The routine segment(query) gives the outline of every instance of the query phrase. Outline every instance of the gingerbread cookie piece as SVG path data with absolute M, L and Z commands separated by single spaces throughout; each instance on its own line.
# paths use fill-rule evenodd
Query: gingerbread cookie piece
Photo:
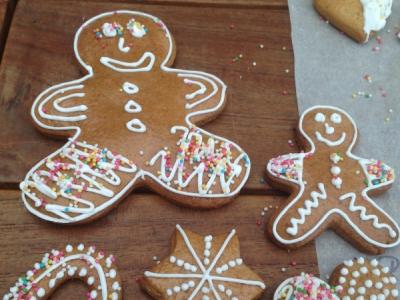
M 273 300 L 290 300 L 295 299 L 304 300 L 308 299 L 312 300 L 316 299 L 321 300 L 337 300 L 341 299 L 337 295 L 337 289 L 332 287 L 328 284 L 322 280 L 309 274 L 303 273 L 301 275 L 290 278 L 281 283 L 275 292 Z
M 262 294 L 265 286 L 260 277 L 245 265 L 240 255 L 239 241 L 233 229 L 229 234 L 214 236 L 202 236 L 193 232 L 182 229 L 178 224 L 172 238 L 171 253 L 150 271 L 146 271 L 140 285 L 155 299 L 200 299 L 204 300 L 217 299 L 258 299 Z
M 337 267 L 332 274 L 330 280 L 330 284 L 338 286 L 341 292 L 339 294 L 342 300 L 359 300 L 363 299 L 378 300 L 396 300 L 399 296 L 399 292 L 396 286 L 397 280 L 390 272 L 389 268 L 381 265 L 379 263 L 376 259 L 370 260 L 369 260 L 362 257 L 346 261 Z
M 88 287 L 87 299 L 92 300 L 96 299 L 109 300 L 115 300 L 122 299 L 121 286 L 121 282 L 117 268 L 115 264 L 115 257 L 112 255 L 106 255 L 103 251 L 99 251 L 93 246 L 87 247 L 82 244 L 80 244 L 75 247 L 68 245 L 62 250 L 53 250 L 49 253 L 45 254 L 40 262 L 34 264 L 33 268 L 20 277 L 14 286 L 10 288 L 10 292 L 3 296 L 3 300 L 25 300 L 48 299 L 54 291 L 67 281 L 73 279 L 78 279 L 83 281 Z
M 226 204 L 238 194 L 248 177 L 250 169 L 250 161 L 245 152 L 233 142 L 205 131 L 197 126 L 216 118 L 225 105 L 226 85 L 213 75 L 202 72 L 170 68 L 176 55 L 172 36 L 164 23 L 154 16 L 134 11 L 115 11 L 96 16 L 85 22 L 76 33 L 74 41 L 75 56 L 87 74 L 83 78 L 59 84 L 45 90 L 34 101 L 31 112 L 33 118 L 40 132 L 57 137 L 69 137 L 69 141 L 64 146 L 41 161 L 29 171 L 21 185 L 23 201 L 29 211 L 42 219 L 60 223 L 76 223 L 90 221 L 104 214 L 123 199 L 133 189 L 145 185 L 176 202 L 190 207 L 213 208 Z
M 267 175 L 272 184 L 281 189 L 288 190 L 291 194 L 271 219 L 267 232 L 279 245 L 289 248 L 297 248 L 311 241 L 328 228 L 333 230 L 362 250 L 372 253 L 381 253 L 387 248 L 397 246 L 400 242 L 399 226 L 389 215 L 376 205 L 370 197 L 389 188 L 394 181 L 394 171 L 387 165 L 379 160 L 361 158 L 353 154 L 352 150 L 357 138 L 357 130 L 354 120 L 344 111 L 338 108 L 330 106 L 316 106 L 308 109 L 301 116 L 299 123 L 299 141 L 305 152 L 290 154 L 271 159 L 267 166 Z
M 363 43 L 368 41 L 371 34 L 379 31 L 385 27 L 387 18 L 391 15 L 392 0 L 321 0 L 314 0 L 314 6 L 318 12 L 333 25 L 358 42 Z

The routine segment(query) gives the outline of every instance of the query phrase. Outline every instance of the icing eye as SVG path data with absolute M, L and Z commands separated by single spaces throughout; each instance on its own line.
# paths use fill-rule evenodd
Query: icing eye
M 340 124 L 342 121 L 341 115 L 337 113 L 333 113 L 330 118 L 330 119 L 333 123 Z
M 139 22 L 132 18 L 133 19 L 130 19 L 126 26 L 128 31 L 130 32 L 133 37 L 140 38 L 147 34 L 148 30 L 143 24 Z
M 322 113 L 317 113 L 315 116 L 314 120 L 317 122 L 325 122 L 325 115 Z
M 122 36 L 123 34 L 123 28 L 120 24 L 116 23 L 118 22 L 108 23 L 107 22 L 102 25 L 102 32 L 105 37 L 109 37 Z

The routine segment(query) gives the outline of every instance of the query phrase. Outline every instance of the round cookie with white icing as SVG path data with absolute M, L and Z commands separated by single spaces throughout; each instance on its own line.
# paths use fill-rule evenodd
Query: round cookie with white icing
M 273 300 L 292 300 L 297 299 L 301 300 L 306 299 L 331 300 L 337 300 L 341 299 L 337 295 L 337 288 L 334 288 L 322 280 L 309 274 L 303 273 L 301 275 L 289 278 L 280 284 L 278 288 L 276 289 Z
M 176 225 L 176 230 L 173 236 L 170 254 L 150 270 L 146 272 L 140 282 L 143 288 L 155 299 L 174 299 L 179 300 L 194 299 L 198 300 L 227 299 L 235 300 L 242 299 L 259 299 L 266 286 L 258 275 L 246 266 L 240 254 L 239 241 L 235 229 L 227 234 L 214 236 L 210 235 L 202 236 Z
M 371 35 L 381 30 L 385 27 L 387 19 L 391 15 L 392 0 L 337 0 L 333 1 L 329 0 L 315 0 L 314 5 L 317 11 L 332 24 L 339 29 L 358 42 L 363 43 L 369 40 Z
M 338 108 L 330 106 L 315 106 L 308 109 L 301 115 L 298 130 L 299 143 L 303 152 L 287 154 L 271 159 L 267 166 L 267 177 L 271 183 L 280 189 L 287 190 L 291 194 L 271 218 L 267 230 L 268 235 L 279 245 L 286 248 L 298 248 L 313 240 L 324 231 L 330 228 L 363 251 L 374 253 L 381 253 L 386 249 L 400 245 L 400 230 L 396 221 L 392 218 L 373 201 L 371 197 L 390 188 L 395 179 L 395 173 L 388 165 L 379 160 L 361 158 L 353 154 L 353 149 L 358 137 L 356 124 L 349 114 Z
M 34 122 L 40 131 L 51 136 L 69 138 L 65 145 L 36 164 L 28 173 L 20 186 L 24 203 L 29 211 L 43 220 L 60 223 L 78 223 L 90 221 L 104 214 L 117 204 L 132 190 L 144 185 L 177 203 L 195 208 L 214 208 L 230 202 L 238 193 L 247 180 L 250 169 L 250 162 L 246 153 L 232 141 L 208 132 L 198 127 L 216 118 L 222 111 L 226 101 L 226 86 L 218 77 L 204 72 L 171 68 L 175 58 L 175 46 L 171 33 L 163 22 L 154 16 L 134 11 L 115 11 L 98 15 L 87 20 L 77 31 L 74 41 L 75 57 L 87 75 L 81 78 L 55 85 L 43 91 L 34 101 L 31 112 Z
M 333 285 L 337 285 L 340 289 L 340 296 L 342 300 L 394 300 L 399 299 L 399 291 L 396 286 L 397 280 L 387 267 L 382 266 L 376 259 L 371 260 L 361 257 L 346 261 L 345 261 L 335 269 L 330 278 L 330 283 Z
M 48 299 L 54 291 L 60 287 L 68 280 L 77 279 L 83 281 L 88 288 L 87 299 L 115 300 L 122 299 L 121 281 L 118 270 L 115 263 L 115 257 L 98 250 L 93 246 L 85 246 L 83 243 L 75 246 L 67 245 L 64 249 L 58 250 L 52 250 L 44 255 L 41 261 L 34 264 L 32 269 L 28 270 L 23 276 L 19 277 L 15 285 L 11 287 L 8 293 L 3 296 L 3 300 L 27 300 Z

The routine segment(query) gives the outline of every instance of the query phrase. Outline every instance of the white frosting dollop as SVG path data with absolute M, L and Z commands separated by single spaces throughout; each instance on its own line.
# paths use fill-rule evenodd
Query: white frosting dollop
M 363 8 L 364 14 L 364 32 L 368 35 L 367 40 L 371 31 L 378 31 L 382 29 L 386 24 L 386 19 L 391 15 L 392 0 L 361 0 Z
M 104 23 L 102 26 L 102 31 L 104 35 L 104 36 L 109 37 L 114 37 L 118 34 L 117 33 L 116 29 L 113 24 L 109 23 Z
M 131 34 L 133 36 L 137 38 L 142 38 L 145 34 L 146 36 L 147 31 L 146 27 L 142 24 L 134 19 L 130 19 L 127 25 L 127 28 Z

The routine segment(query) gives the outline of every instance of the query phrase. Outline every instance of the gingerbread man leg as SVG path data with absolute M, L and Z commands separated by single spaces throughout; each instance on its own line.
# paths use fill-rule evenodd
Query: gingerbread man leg
M 319 183 L 314 186 L 302 186 L 295 197 L 290 197 L 290 200 L 277 212 L 275 217 L 271 218 L 271 225 L 268 227 L 270 235 L 282 246 L 290 248 L 297 248 L 315 239 L 322 226 L 326 229 L 329 225 L 328 221 L 332 217 L 327 206 L 322 204 L 330 200 L 323 183 Z M 315 216 L 325 216 L 320 218 Z
M 176 74 L 181 79 L 181 83 L 187 92 L 185 96 L 185 120 L 178 120 L 179 126 L 171 126 L 171 133 L 177 137 L 176 144 L 171 148 L 163 148 L 148 161 L 151 168 L 150 174 L 146 173 L 152 180 L 150 186 L 156 190 L 162 188 L 167 190 L 169 198 L 184 205 L 199 207 L 215 207 L 227 203 L 240 189 L 245 183 L 248 177 L 250 169 L 250 161 L 246 153 L 237 145 L 233 142 L 208 132 L 196 126 L 207 122 L 213 119 L 220 113 L 225 101 L 226 86 L 220 79 L 212 75 L 202 72 L 168 69 Z
M 396 222 L 386 213 L 373 202 L 365 193 L 361 192 L 362 193 L 347 193 L 339 197 L 340 205 L 340 209 L 336 209 L 336 213 L 347 222 L 341 222 L 336 231 L 345 238 L 348 236 L 357 237 L 354 239 L 360 249 L 370 253 L 381 253 L 386 248 L 391 247 L 399 241 L 400 230 Z

